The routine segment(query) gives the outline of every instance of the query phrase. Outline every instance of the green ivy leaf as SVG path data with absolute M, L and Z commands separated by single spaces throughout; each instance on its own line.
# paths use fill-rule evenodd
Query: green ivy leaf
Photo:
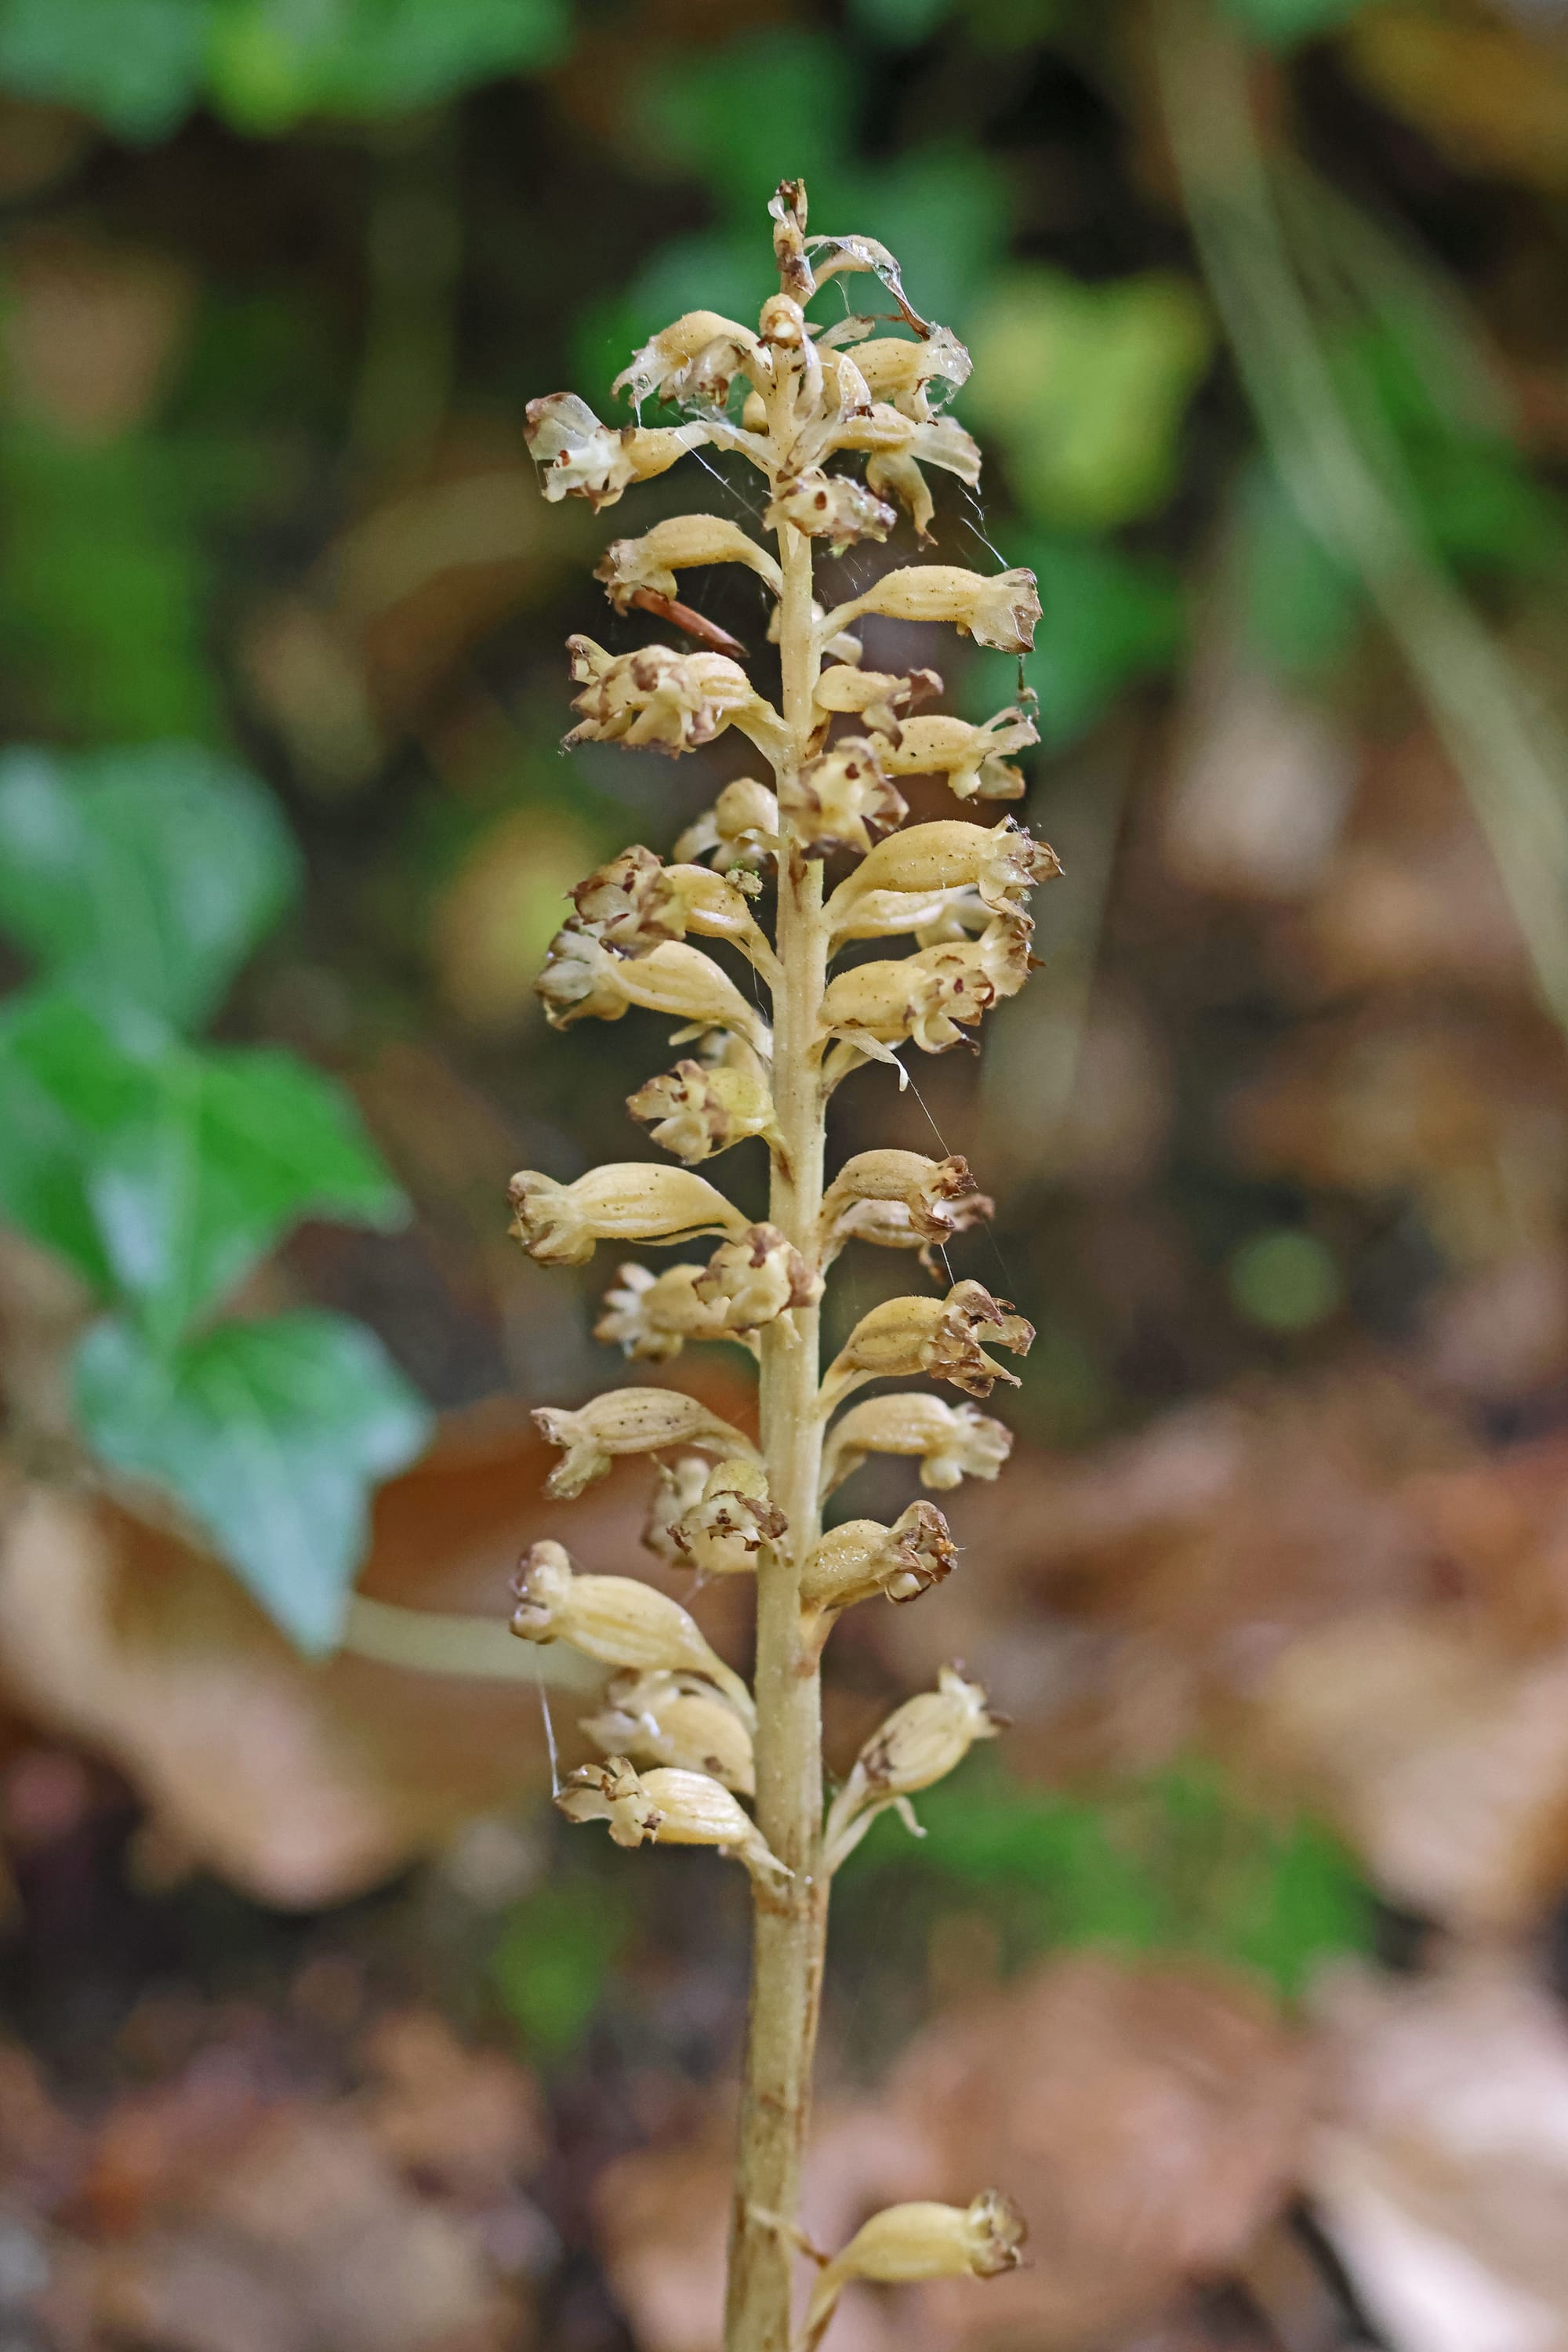
M 0 1015 L 0 1213 L 21 1231 L 61 1256 L 98 1288 L 108 1291 L 113 1282 L 110 1262 L 87 1189 L 88 1171 L 115 1134 L 135 1119 L 146 1099 L 147 1074 L 124 1044 L 74 999 L 38 992 L 12 1001 Z
M 147 1332 L 166 1346 L 203 1310 L 227 1294 L 296 1222 L 312 1215 L 386 1229 L 404 1222 L 407 1207 L 360 1125 L 352 1099 L 340 1086 L 279 1050 L 200 1052 L 174 1045 L 147 1069 L 147 1090 L 135 1117 L 126 1119 L 89 1170 L 88 1193 L 117 1287 L 139 1305 Z
M 142 1008 L 182 1026 L 195 1025 L 216 1008 L 239 963 L 277 919 L 298 886 L 299 855 L 271 800 L 243 770 L 196 745 L 166 744 L 65 757 L 30 748 L 0 757 L 0 925 L 37 960 L 48 978 L 105 1008 Z
M 426 1444 L 429 1412 L 371 1332 L 343 1318 L 304 1310 L 262 1321 L 226 1323 L 170 1356 L 157 1352 L 131 1324 L 110 1319 L 90 1329 L 77 1354 L 75 1390 L 77 1415 L 90 1444 L 106 1463 L 174 1496 L 281 1629 L 307 1654 L 325 1655 L 339 1640 L 353 1577 L 366 1549 L 370 1488 L 406 1466 Z
M 318 1215 L 386 1230 L 403 1221 L 407 1206 L 363 1129 L 352 1099 L 337 1083 L 278 1049 L 195 1049 L 147 1023 L 136 1033 L 103 1023 L 74 997 L 45 991 L 19 999 L 0 1020 L 0 1092 L 7 1109 L 0 1129 L 0 1209 L 16 1226 L 66 1258 L 100 1291 L 133 1301 L 149 1339 L 168 1347 L 193 1318 L 219 1301 L 300 1218 Z

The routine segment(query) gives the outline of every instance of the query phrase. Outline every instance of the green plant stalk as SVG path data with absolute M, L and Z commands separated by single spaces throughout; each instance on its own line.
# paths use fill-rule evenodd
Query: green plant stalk
M 827 1885 L 819 1869 L 822 1804 L 820 1677 L 816 1654 L 802 1633 L 800 1569 L 820 1533 L 819 1308 L 813 1306 L 763 1333 L 760 1413 L 770 1493 L 788 1520 L 788 1537 L 765 1553 L 759 1567 L 755 1670 L 758 1828 L 792 1875 L 782 1894 L 755 1884 L 752 1969 L 726 2316 L 726 2352 L 788 2352 L 798 2203 L 826 1928 Z M 782 1147 L 774 1155 L 769 1217 L 817 1271 L 825 1142 L 825 1101 L 817 1047 L 826 966 L 822 862 L 794 852 L 780 869 L 775 942 L 782 979 L 774 999 L 773 1095 Z M 811 541 L 785 523 L 777 533 L 784 580 L 780 633 L 785 719 L 795 762 L 805 757 L 814 674 Z

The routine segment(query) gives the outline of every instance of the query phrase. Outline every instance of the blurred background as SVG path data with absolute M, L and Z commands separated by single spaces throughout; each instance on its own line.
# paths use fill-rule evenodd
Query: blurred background
M 506 1177 L 649 1153 L 621 1097 L 668 1057 L 655 1019 L 548 1032 L 530 990 L 570 883 L 633 838 L 664 850 L 740 761 L 560 750 L 569 629 L 629 646 L 589 576 L 604 539 L 692 506 L 753 520 L 750 484 L 687 466 L 604 518 L 539 498 L 521 437 L 526 400 L 568 384 L 609 415 L 611 378 L 647 333 L 694 304 L 747 316 L 770 286 L 763 202 L 780 175 L 806 175 L 814 226 L 873 234 L 976 361 L 959 409 L 987 453 L 980 494 L 936 483 L 942 560 L 1032 564 L 1042 593 L 1027 820 L 1066 865 L 1037 903 L 1043 971 L 965 1054 L 846 1087 L 834 1146 L 964 1150 L 998 1207 L 960 1263 L 1037 1321 L 1008 1476 L 952 1498 L 961 1570 L 919 1609 L 858 1611 L 829 1652 L 829 1759 L 840 1771 L 890 1705 L 961 1653 L 1016 1727 L 922 1803 L 928 1840 L 880 1826 L 841 1882 L 808 2220 L 830 2246 L 885 2201 L 1005 2185 L 1031 2217 L 1032 2266 L 988 2287 L 862 2292 L 837 2323 L 841 2352 L 1552 2352 L 1568 2344 L 1568 13 L 1546 0 L 0 0 L 0 2352 L 714 2352 L 746 1940 L 744 1882 L 711 1856 L 625 1854 L 552 1814 L 543 1713 L 574 1761 L 579 1690 L 424 1672 L 356 1654 L 350 1592 L 498 1624 L 519 1547 L 558 1533 L 587 1566 L 648 1573 L 636 1465 L 563 1514 L 527 1416 L 622 1375 L 588 1333 L 610 1266 L 545 1274 L 506 1239 Z M 962 642 L 934 656 L 972 718 L 1015 698 L 1014 667 Z M 903 1259 L 846 1257 L 839 1319 L 906 1285 Z M 755 645 L 761 606 L 717 573 L 690 600 Z M 747 1366 L 679 1367 L 743 1419 Z M 706 1592 L 705 1630 L 742 1656 L 742 1602 Z M 862 1513 L 909 1498 L 896 1465 L 853 1490 Z M 932 658 L 928 636 L 882 625 L 885 664 Z

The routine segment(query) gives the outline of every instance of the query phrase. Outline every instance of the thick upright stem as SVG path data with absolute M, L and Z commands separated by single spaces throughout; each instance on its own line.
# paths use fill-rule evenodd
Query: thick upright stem
M 819 1676 L 811 1647 L 801 1636 L 800 1569 L 817 1535 L 821 1435 L 816 1408 L 819 1366 L 818 1310 L 810 1307 L 765 1329 L 762 1347 L 762 1431 L 772 1498 L 788 1519 L 788 1535 L 763 1555 L 759 1575 L 756 1658 L 758 1826 L 792 1875 L 783 1894 L 757 1887 L 751 2002 L 726 2324 L 726 2352 L 787 2352 L 801 2162 L 806 2132 L 828 1893 L 818 1866 L 822 1798 Z M 769 1215 L 816 1268 L 824 1155 L 823 1098 L 816 1048 L 826 963 L 821 863 L 795 856 L 779 872 L 776 949 L 782 973 L 774 1004 L 773 1095 L 783 1149 L 775 1156 Z M 797 761 L 805 755 L 813 680 L 810 541 L 786 525 L 780 536 L 784 581 L 781 622 L 784 715 Z

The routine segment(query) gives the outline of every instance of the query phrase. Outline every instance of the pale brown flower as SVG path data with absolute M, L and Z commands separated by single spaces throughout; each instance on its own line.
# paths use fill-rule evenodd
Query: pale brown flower
M 725 654 L 683 653 L 658 644 L 613 656 L 588 636 L 578 635 L 567 639 L 574 679 L 584 688 L 572 705 L 584 716 L 564 740 L 568 747 L 588 740 L 621 742 L 631 748 L 649 748 L 674 756 L 698 749 L 732 724 L 764 751 L 779 747 L 783 725 L 770 705 L 756 693 L 743 669 Z
M 867 1380 L 924 1373 L 959 1387 L 971 1396 L 985 1398 L 998 1379 L 1017 1387 L 1018 1378 L 988 1356 L 975 1335 L 982 1330 L 993 1343 L 1026 1355 L 1035 1335 L 1031 1324 L 972 1278 L 954 1285 L 944 1298 L 899 1297 L 885 1302 L 863 1316 L 822 1381 L 820 1405 L 825 1413 Z
M 754 572 L 777 596 L 783 586 L 777 561 L 732 521 L 707 514 L 670 517 L 640 536 L 612 541 L 595 570 L 616 610 L 626 613 L 639 590 L 668 598 L 675 596 L 678 571 L 698 565 L 737 562 Z
M 1027 2231 L 1023 2215 L 1012 2200 L 997 2190 L 985 2190 L 964 2208 L 931 2202 L 911 2202 L 887 2208 L 866 2221 L 842 2252 L 823 2268 L 813 2286 L 799 2352 L 817 2352 L 845 2284 L 856 2278 L 886 2284 L 908 2284 L 948 2276 L 994 2277 L 1019 2265 Z
M 603 425 L 586 403 L 572 393 L 560 393 L 530 402 L 526 413 L 525 439 L 538 467 L 545 498 L 553 502 L 570 495 L 589 498 L 595 509 L 616 502 L 629 484 L 659 476 L 689 452 L 711 437 L 703 424 L 692 423 L 670 429 L 616 428 Z
M 518 1171 L 508 1188 L 513 1211 L 512 1234 L 540 1263 L 560 1265 L 587 1264 L 599 1240 L 685 1240 L 701 1233 L 741 1234 L 746 1230 L 743 1213 L 705 1180 L 683 1170 L 641 1163 L 605 1163 L 567 1184 L 533 1171 Z
M 702 1773 L 661 1767 L 639 1776 L 626 1758 L 609 1758 L 603 1766 L 585 1766 L 568 1775 L 554 1802 L 574 1822 L 606 1821 L 614 1842 L 633 1848 L 646 1842 L 710 1846 L 742 1862 L 754 1877 L 773 1883 L 788 1875 L 732 1793 L 715 1780 Z
M 542 1645 L 560 1640 L 597 1662 L 620 1668 L 682 1670 L 700 1675 L 724 1693 L 750 1727 L 755 1724 L 754 1706 L 742 1679 L 712 1650 L 689 1613 L 670 1597 L 633 1578 L 578 1574 L 562 1545 L 547 1540 L 534 1544 L 524 1557 L 513 1583 L 515 1601 L 510 1630 L 521 1638 Z
M 753 1055 L 742 1064 L 710 1066 L 689 1058 L 677 1064 L 673 1071 L 652 1078 L 626 1100 L 631 1116 L 650 1125 L 652 1139 L 690 1166 L 751 1136 L 762 1136 L 772 1143 L 777 1143 L 774 1107 L 765 1078 Z
M 629 1387 L 606 1391 L 575 1410 L 542 1406 L 531 1417 L 546 1442 L 563 1449 L 563 1457 L 546 1483 L 545 1493 L 555 1499 L 573 1499 L 609 1470 L 615 1458 L 682 1446 L 703 1448 L 722 1457 L 760 1458 L 752 1441 L 691 1397 L 675 1390 Z
M 937 1397 L 916 1392 L 879 1396 L 853 1405 L 832 1425 L 825 1444 L 822 1492 L 829 1496 L 874 1453 L 919 1458 L 921 1484 L 935 1491 L 956 1488 L 965 1476 L 994 1482 L 1011 1453 L 1013 1433 L 1003 1424 L 970 1404 L 953 1405 Z
M 738 1712 L 704 1677 L 689 1672 L 657 1669 L 618 1673 L 607 1685 L 599 1711 L 580 1720 L 580 1728 L 607 1755 L 623 1756 L 637 1763 L 670 1766 L 709 1774 L 732 1790 L 747 1795 L 754 1793 L 755 1777 L 751 1734 Z
M 916 1598 L 949 1575 L 958 1558 L 944 1515 L 933 1505 L 916 1500 L 889 1527 L 867 1518 L 844 1522 L 821 1538 L 802 1571 L 801 1598 L 805 1608 L 831 1612 L 881 1593 L 900 1603 Z
M 889 1809 L 898 1810 L 913 1834 L 921 1834 L 907 1800 L 947 1775 L 966 1756 L 973 1743 L 994 1738 L 1006 1722 L 989 1707 L 984 1689 L 957 1664 L 942 1668 L 936 1691 L 919 1694 L 893 1712 L 865 1746 L 830 1808 L 824 1829 L 824 1867 L 832 1874 L 857 1847 L 877 1817 Z
M 823 857 L 837 847 L 867 852 L 876 835 L 901 823 L 908 805 L 887 776 L 879 755 L 879 747 L 867 738 L 847 736 L 795 772 L 780 779 L 779 806 L 805 856 Z
M 1019 568 L 987 577 L 952 565 L 927 564 L 892 570 L 864 593 L 835 610 L 823 623 L 823 635 L 833 635 L 864 614 L 876 614 L 897 619 L 950 624 L 982 645 L 1013 654 L 1029 651 L 1041 611 L 1034 574 Z

